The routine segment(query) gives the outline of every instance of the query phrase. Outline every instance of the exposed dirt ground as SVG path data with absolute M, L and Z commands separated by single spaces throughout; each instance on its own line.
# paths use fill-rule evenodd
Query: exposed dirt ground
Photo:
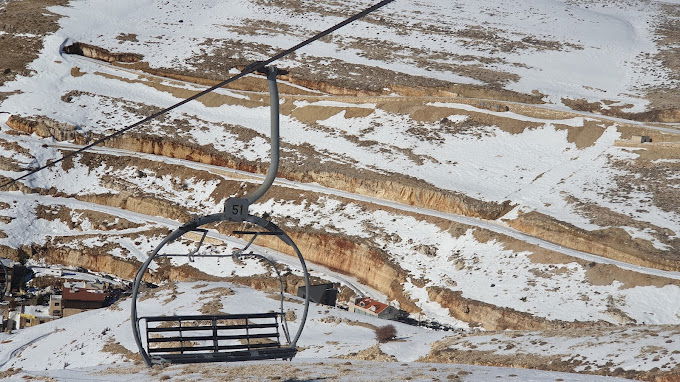
M 665 86 L 648 90 L 648 96 L 652 103 L 652 107 L 660 109 L 677 109 L 680 104 L 680 47 L 680 31 L 678 27 L 680 24 L 680 4 L 666 3 L 662 5 L 664 21 L 657 31 L 657 43 L 661 48 L 657 56 L 666 68 L 670 69 L 672 74 L 670 79 Z
M 179 365 L 149 368 L 139 365 L 129 365 L 115 366 L 97 372 L 73 374 L 73 378 L 102 377 L 115 378 L 119 375 L 137 375 L 146 380 L 177 380 L 186 381 L 198 379 L 208 381 L 314 381 L 320 380 L 330 382 L 345 381 L 369 381 L 384 382 L 397 380 L 422 382 L 429 381 L 442 381 L 457 382 L 475 380 L 518 380 L 518 373 L 508 369 L 478 369 L 457 365 L 447 365 L 427 363 L 398 363 L 384 364 L 382 358 L 375 361 L 349 360 L 327 360 L 250 362 L 247 366 L 219 364 Z M 554 376 L 560 381 L 569 380 L 570 374 Z M 21 376 L 26 375 L 18 369 L 15 373 Z M 539 374 L 533 374 L 540 378 Z M 533 378 L 530 374 L 527 378 Z
M 58 16 L 46 10 L 48 6 L 68 4 L 68 0 L 49 0 L 43 1 L 23 0 L 4 2 L 0 4 L 0 52 L 0 85 L 12 80 L 18 75 L 30 75 L 27 65 L 35 59 L 42 48 L 42 40 L 45 35 L 58 30 Z M 0 100 L 5 99 L 4 95 L 0 92 Z

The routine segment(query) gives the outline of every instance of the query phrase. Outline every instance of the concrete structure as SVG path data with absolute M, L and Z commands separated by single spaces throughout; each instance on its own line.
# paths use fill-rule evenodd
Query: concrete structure
M 61 295 L 52 295 L 50 296 L 49 307 L 49 314 L 52 316 L 58 317 L 62 317 L 63 314 L 62 297 Z
M 326 284 L 310 285 L 310 301 L 315 303 L 327 305 L 335 307 L 338 293 L 338 290 L 334 283 L 328 283 Z M 298 297 L 305 298 L 305 287 L 298 287 L 297 294 Z
M 404 311 L 372 299 L 366 297 L 364 298 L 358 298 L 355 303 L 349 303 L 348 310 L 351 312 L 368 315 L 390 320 L 397 320 L 406 317 L 407 313 Z
M 652 142 L 652 140 L 650 136 L 638 135 L 632 135 L 631 140 L 632 142 L 637 143 L 647 143 Z
M 54 317 L 49 314 L 49 307 L 45 306 L 32 306 L 21 306 L 20 310 L 9 312 L 9 320 L 12 327 L 9 329 L 21 329 L 37 325 L 54 320 L 59 317 Z
M 61 300 L 62 306 L 62 316 L 65 317 L 88 310 L 101 308 L 105 306 L 106 301 L 109 296 L 107 292 L 101 289 L 93 288 L 89 284 L 82 282 L 77 283 L 64 283 L 62 290 L 62 296 Z

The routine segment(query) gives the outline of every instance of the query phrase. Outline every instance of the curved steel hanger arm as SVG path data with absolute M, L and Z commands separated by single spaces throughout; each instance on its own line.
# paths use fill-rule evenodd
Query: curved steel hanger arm
M 276 78 L 279 72 L 278 69 L 272 66 L 262 68 L 267 75 L 270 97 L 270 123 L 271 137 L 270 164 L 266 175 L 262 183 L 258 188 L 241 198 L 231 197 L 226 200 L 224 208 L 224 213 L 229 221 L 243 221 L 248 214 L 249 206 L 254 203 L 267 192 L 272 185 L 278 171 L 280 155 L 279 122 L 279 96 Z
M 280 157 L 279 120 L 279 96 L 276 78 L 278 74 L 278 69 L 273 66 L 266 67 L 270 98 L 270 125 L 271 135 L 270 164 L 267 173 L 263 182 L 257 189 L 245 196 L 250 205 L 255 202 L 266 193 L 271 186 L 276 176 L 278 170 Z

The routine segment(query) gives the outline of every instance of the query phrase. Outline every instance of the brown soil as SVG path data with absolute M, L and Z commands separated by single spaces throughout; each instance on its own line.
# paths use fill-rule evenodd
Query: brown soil
M 617 124 L 617 130 L 619 131 L 624 142 L 630 140 L 633 135 L 642 135 L 649 136 L 652 140 L 652 142 L 643 144 L 638 143 L 633 145 L 634 147 L 647 148 L 654 152 L 669 147 L 675 147 L 677 156 L 677 143 L 680 143 L 680 129 L 676 129 L 675 133 L 669 133 L 656 130 L 647 129 L 639 125 L 620 123 L 622 124 Z M 645 156 L 647 154 L 641 149 L 639 155 Z M 662 126 L 668 127 L 666 124 Z M 673 131 L 672 127 L 669 128 Z M 622 141 L 617 141 L 618 143 Z
M 130 350 L 123 346 L 112 338 L 110 338 L 104 345 L 101 351 L 113 354 L 117 354 L 122 356 L 126 359 L 133 362 L 142 360 L 140 355 L 138 353 L 130 351 Z
M 584 99 L 577 99 L 561 98 L 563 104 L 575 110 L 588 112 L 635 121 L 646 122 L 680 123 L 680 108 L 674 107 L 663 109 L 655 109 L 642 112 L 630 112 L 622 111 L 623 107 L 613 107 L 605 108 L 605 104 L 601 101 L 589 102 Z M 657 91 L 656 96 L 660 97 L 660 91 Z
M 662 86 L 656 88 L 648 89 L 648 97 L 650 100 L 653 108 L 663 110 L 678 110 L 678 105 L 680 105 L 680 52 L 677 48 L 680 43 L 680 31 L 677 20 L 680 18 L 680 5 L 668 3 L 659 4 L 662 10 L 660 14 L 663 19 L 656 31 L 658 37 L 656 41 L 660 48 L 655 58 L 670 72 L 670 77 L 668 82 Z
M 372 324 L 365 322 L 345 319 L 334 316 L 325 316 L 321 318 L 320 317 L 319 321 L 325 323 L 331 323 L 337 325 L 342 323 L 353 326 L 357 326 L 366 328 L 374 331 L 379 328 Z
M 77 42 L 63 48 L 64 53 L 69 54 L 75 54 L 92 58 L 107 62 L 122 62 L 126 63 L 139 61 L 143 58 L 140 54 L 122 53 L 113 53 L 103 48 L 88 44 Z
M 631 288 L 639 286 L 651 286 L 662 287 L 666 285 L 679 285 L 680 281 L 656 276 L 639 273 L 623 269 L 610 264 L 590 263 L 586 272 L 586 276 L 590 284 L 595 285 L 610 285 L 615 281 L 619 281 L 623 283 L 622 288 Z
M 396 362 L 397 360 L 393 356 L 386 354 L 380 349 L 379 345 L 373 345 L 373 346 L 355 353 L 351 353 L 346 355 L 337 357 L 341 359 L 362 360 L 370 361 L 391 362 Z
M 0 32 L 5 32 L 0 37 L 0 50 L 2 54 L 0 58 L 0 85 L 12 80 L 18 75 L 26 76 L 31 74 L 26 65 L 38 57 L 38 53 L 42 50 L 42 40 L 44 36 L 58 30 L 58 23 L 59 16 L 47 10 L 47 7 L 67 4 L 68 0 L 48 0 L 44 1 L 24 0 L 6 1 L 0 9 L 0 18 L 2 22 L 0 26 Z M 0 102 L 4 99 L 6 95 L 0 94 Z
M 8 369 L 1 371 L 0 372 L 0 378 L 8 378 L 21 372 L 23 370 L 20 368 L 16 368 L 18 369 L 12 368 L 8 368 Z
M 637 185 L 637 190 L 643 190 L 650 194 L 653 205 L 663 211 L 674 213 L 680 212 L 680 204 L 676 203 L 680 195 L 680 180 L 675 176 L 680 168 L 680 163 L 666 162 L 655 162 L 643 159 L 639 159 L 633 162 L 621 161 L 613 162 L 613 168 L 629 170 L 628 174 L 621 175 L 616 178 L 617 187 L 611 193 L 613 199 L 621 200 L 622 197 L 627 197 L 626 192 L 633 192 L 634 182 L 639 179 L 645 179 L 641 184 Z M 670 246 L 673 252 L 680 252 L 680 240 L 676 238 L 670 238 L 674 235 L 668 230 L 647 223 L 647 228 L 653 230 L 652 235 L 662 242 Z M 639 212 L 647 211 L 644 206 L 639 206 Z
M 207 290 L 202 291 L 200 295 L 212 295 L 211 299 L 203 304 L 203 306 L 198 310 L 203 314 L 208 314 L 212 315 L 217 314 L 226 314 L 228 313 L 223 311 L 224 307 L 221 301 L 221 297 L 224 296 L 232 295 L 235 293 L 231 289 L 222 287 L 218 287 Z
M 49 206 L 39 205 L 36 209 L 36 217 L 41 219 L 50 220 L 58 220 L 67 225 L 71 229 L 81 230 L 81 224 L 83 219 L 89 219 L 93 229 L 105 231 L 112 230 L 122 230 L 141 227 L 143 224 L 133 223 L 123 218 L 95 211 L 78 209 L 74 210 L 64 206 L 58 205 Z
M 213 288 L 201 291 L 201 294 L 212 294 L 218 297 L 225 296 L 233 295 L 235 293 L 232 289 L 224 287 L 216 287 L 214 288 Z
M 425 362 L 452 363 L 453 364 L 473 364 L 485 366 L 508 367 L 540 369 L 544 369 L 546 365 L 550 365 L 550 370 L 566 372 L 572 371 L 579 364 L 574 361 L 562 361 L 562 355 L 556 356 L 542 356 L 533 354 L 529 355 L 523 354 L 498 355 L 490 351 L 477 351 L 473 350 L 459 351 L 446 351 L 435 348 L 427 357 L 422 358 L 418 361 Z
M 228 314 L 223 311 L 223 305 L 219 298 L 214 298 L 206 302 L 205 302 L 199 310 L 200 313 L 209 315 Z

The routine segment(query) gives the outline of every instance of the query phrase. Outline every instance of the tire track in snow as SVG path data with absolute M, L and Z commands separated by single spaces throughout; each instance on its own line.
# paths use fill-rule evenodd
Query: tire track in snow
M 1 368 L 13 359 L 24 350 L 29 346 L 42 339 L 58 331 L 58 328 L 53 330 L 36 337 L 16 348 L 12 350 L 12 351 L 2 358 L 0 358 L 0 368 Z

